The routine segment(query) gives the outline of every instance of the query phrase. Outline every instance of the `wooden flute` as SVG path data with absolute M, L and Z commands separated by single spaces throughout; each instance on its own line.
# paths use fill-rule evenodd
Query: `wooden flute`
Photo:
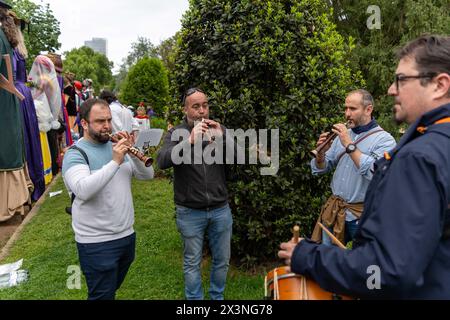
M 153 163 L 153 161 L 154 161 L 152 157 L 149 157 L 142 153 L 138 148 L 134 147 L 129 147 L 128 152 L 135 156 L 137 158 L 144 163 L 146 167 L 150 167 Z M 112 142 L 117 143 L 122 137 L 116 135 L 108 134 L 109 137 Z

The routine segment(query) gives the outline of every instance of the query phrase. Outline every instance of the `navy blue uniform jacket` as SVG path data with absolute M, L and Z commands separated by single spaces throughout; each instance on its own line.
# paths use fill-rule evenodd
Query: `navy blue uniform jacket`
M 448 228 L 450 195 L 450 123 L 434 124 L 436 121 L 450 116 L 450 104 L 446 104 L 425 114 L 410 127 L 394 150 L 390 152 L 391 160 L 381 159 L 375 163 L 375 173 L 366 195 L 364 211 L 355 238 L 353 250 L 344 250 L 334 246 L 319 245 L 307 239 L 301 242 L 294 250 L 291 262 L 292 271 L 314 279 L 323 288 L 332 292 L 363 298 L 426 299 L 450 299 L 450 239 L 443 236 L 444 229 Z M 379 289 L 373 288 L 377 267 L 380 272 Z M 424 133 L 418 132 L 417 126 L 429 127 Z

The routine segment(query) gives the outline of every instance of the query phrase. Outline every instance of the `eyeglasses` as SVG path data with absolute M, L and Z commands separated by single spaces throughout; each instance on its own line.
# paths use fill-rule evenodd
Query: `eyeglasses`
M 406 81 L 410 79 L 421 79 L 426 78 L 431 79 L 435 77 L 436 75 L 436 73 L 429 73 L 427 74 L 421 74 L 413 76 L 409 76 L 401 74 L 396 74 L 395 77 L 395 81 L 396 91 L 399 92 L 399 82 Z
M 197 92 L 203 93 L 204 95 L 204 91 L 201 90 L 201 89 L 194 87 L 192 88 L 190 88 L 184 93 L 182 101 L 182 105 L 184 106 L 187 98 L 188 97 L 193 94 Z

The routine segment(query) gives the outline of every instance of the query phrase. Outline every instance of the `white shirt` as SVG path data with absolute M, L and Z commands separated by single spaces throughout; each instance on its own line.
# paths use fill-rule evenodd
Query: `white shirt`
M 112 122 L 113 134 L 114 134 L 120 131 L 126 131 L 130 133 L 139 129 L 138 125 L 136 121 L 128 109 L 117 101 L 115 101 L 110 104 L 110 106 L 112 117 Z

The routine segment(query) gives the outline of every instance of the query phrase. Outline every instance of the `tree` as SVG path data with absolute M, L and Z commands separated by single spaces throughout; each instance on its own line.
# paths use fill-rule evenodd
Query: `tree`
M 167 72 L 160 59 L 145 57 L 139 61 L 136 65 L 131 68 L 125 81 L 120 98 L 123 103 L 130 105 L 136 105 L 142 101 L 149 103 L 157 114 L 162 114 L 168 98 L 168 81 Z
M 94 52 L 93 50 L 84 46 L 83 47 L 69 51 L 64 53 L 65 57 L 64 64 L 64 68 L 65 72 L 71 72 L 75 74 L 77 79 L 82 80 L 88 78 L 92 79 L 96 93 L 99 93 L 103 89 L 111 89 L 111 84 L 113 80 L 112 73 L 113 62 L 109 61 L 107 57 L 103 54 Z
M 374 96 L 376 103 L 375 114 L 384 128 L 398 136 L 398 128 L 392 121 L 392 101 L 387 95 L 387 91 L 393 80 L 396 65 L 395 60 L 395 50 L 407 42 L 424 33 L 450 34 L 450 8 L 448 0 L 380 0 L 376 1 L 368 0 L 355 1 L 351 0 L 335 0 L 329 2 L 334 10 L 334 21 L 337 26 L 337 30 L 344 35 L 354 37 L 356 45 L 352 59 L 354 68 L 361 71 L 367 82 L 367 88 Z M 374 13 L 371 9 L 375 5 L 380 9 L 381 29 L 371 29 L 367 28 L 367 22 Z
M 150 39 L 143 37 L 138 37 L 137 41 L 132 43 L 131 50 L 126 58 L 124 58 L 118 74 L 115 77 L 116 85 L 115 90 L 120 91 L 127 75 L 131 67 L 135 65 L 138 61 L 146 57 L 158 57 L 157 48 L 152 44 Z
M 180 36 L 181 35 L 178 31 L 175 35 L 169 38 L 164 40 L 157 46 L 156 51 L 159 57 L 170 74 L 171 71 L 175 69 L 175 60 L 176 48 L 177 42 Z
M 58 40 L 61 33 L 59 21 L 55 18 L 53 13 L 48 4 L 42 5 L 36 4 L 28 0 L 11 0 L 10 2 L 18 16 L 24 19 L 30 23 L 30 27 L 24 31 L 24 35 L 25 41 L 29 54 L 27 65 L 30 66 L 37 55 L 44 51 L 52 52 L 56 52 L 61 46 Z
M 234 216 L 233 237 L 233 256 L 240 257 L 242 262 L 255 262 L 261 259 L 275 259 L 279 243 L 291 238 L 290 230 L 295 222 L 300 222 L 304 233 L 310 232 L 329 189 L 329 176 L 312 177 L 309 167 L 310 156 L 307 151 L 312 149 L 319 134 L 329 125 L 342 118 L 342 105 L 347 92 L 363 85 L 360 74 L 351 69 L 348 54 L 354 46 L 351 38 L 345 39 L 336 30 L 329 11 L 323 0 L 296 1 L 292 0 L 257 1 L 253 0 L 234 1 L 230 0 L 190 0 L 190 10 L 184 15 L 174 77 L 174 99 L 171 105 L 175 110 L 179 110 L 181 95 L 188 87 L 199 86 L 209 94 L 211 105 L 211 116 L 232 129 L 279 129 L 279 146 L 280 166 L 276 176 L 261 176 L 258 165 L 239 165 L 234 168 L 236 182 L 229 184 L 230 198 Z M 269 147 L 268 154 L 276 152 Z

